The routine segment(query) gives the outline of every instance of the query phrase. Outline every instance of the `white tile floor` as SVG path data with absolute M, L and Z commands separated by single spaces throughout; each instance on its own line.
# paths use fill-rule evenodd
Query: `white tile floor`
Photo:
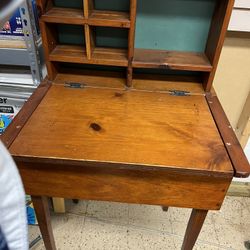
M 93 250 L 116 250 L 120 249 L 125 250 L 162 250 L 173 250 L 181 248 L 182 241 L 191 209 L 170 208 L 168 212 L 163 212 L 161 207 L 155 206 L 136 205 L 116 203 L 91 201 L 80 201 L 79 204 L 75 204 L 71 201 L 67 199 L 66 203 L 67 213 L 62 215 L 56 214 L 52 214 L 52 223 L 57 246 L 58 250 L 72 250 L 76 249 Z M 234 250 L 244 250 L 244 240 L 250 240 L 250 198 L 236 197 L 227 197 L 220 212 L 209 212 L 201 233 L 194 249 L 198 250 L 202 249 L 211 250 L 227 249 Z M 39 235 L 39 228 L 36 226 L 29 226 L 30 241 Z M 42 240 L 31 249 L 38 250 L 45 249 Z

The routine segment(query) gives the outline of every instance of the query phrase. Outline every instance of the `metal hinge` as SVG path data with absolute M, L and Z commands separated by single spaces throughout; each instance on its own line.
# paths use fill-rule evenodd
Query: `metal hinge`
M 64 86 L 64 87 L 71 88 L 79 89 L 80 88 L 85 88 L 86 85 L 81 83 L 71 82 L 66 82 Z
M 191 93 L 187 91 L 177 90 L 170 90 L 169 89 L 170 95 L 177 96 L 189 96 L 190 94 Z

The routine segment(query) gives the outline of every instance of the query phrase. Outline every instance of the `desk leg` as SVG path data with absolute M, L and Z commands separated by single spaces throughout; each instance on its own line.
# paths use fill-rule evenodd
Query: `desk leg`
M 56 248 L 53 233 L 51 224 L 49 208 L 48 203 L 48 198 L 44 196 L 32 196 L 32 199 L 37 218 L 39 225 L 40 230 L 43 238 L 46 249 L 47 250 L 56 250 Z
M 167 212 L 169 208 L 170 207 L 165 206 L 162 206 L 162 210 L 165 212 Z
M 192 250 L 198 237 L 204 222 L 208 211 L 206 210 L 201 210 L 193 209 L 189 220 L 185 235 L 182 247 L 182 250 Z

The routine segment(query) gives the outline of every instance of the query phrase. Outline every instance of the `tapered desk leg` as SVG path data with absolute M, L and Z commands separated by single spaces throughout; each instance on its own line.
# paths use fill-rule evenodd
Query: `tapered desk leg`
M 189 220 L 185 235 L 182 247 L 182 250 L 192 250 L 198 237 L 201 230 L 202 226 L 204 222 L 208 211 L 206 210 L 201 210 L 193 209 Z
M 32 199 L 37 218 L 39 225 L 40 230 L 43 238 L 46 249 L 47 250 L 56 250 L 56 248 L 53 233 L 51 224 L 49 208 L 48 203 L 48 198 L 44 196 L 32 196 Z
M 167 212 L 169 208 L 170 207 L 165 206 L 162 206 L 162 210 L 165 212 Z

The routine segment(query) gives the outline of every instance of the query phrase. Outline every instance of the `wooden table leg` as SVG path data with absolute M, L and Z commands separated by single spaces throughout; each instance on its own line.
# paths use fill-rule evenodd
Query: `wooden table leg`
M 201 230 L 202 226 L 204 222 L 208 211 L 206 210 L 201 210 L 193 209 L 189 220 L 185 235 L 182 247 L 182 250 L 192 250 L 198 237 Z
M 46 249 L 47 250 L 56 250 L 56 248 L 53 233 L 51 224 L 49 208 L 48 203 L 48 198 L 44 196 L 32 196 L 32 199 L 37 218 L 39 225 L 40 230 L 43 238 Z
M 165 212 L 167 212 L 169 208 L 170 207 L 165 206 L 162 206 L 162 210 Z

